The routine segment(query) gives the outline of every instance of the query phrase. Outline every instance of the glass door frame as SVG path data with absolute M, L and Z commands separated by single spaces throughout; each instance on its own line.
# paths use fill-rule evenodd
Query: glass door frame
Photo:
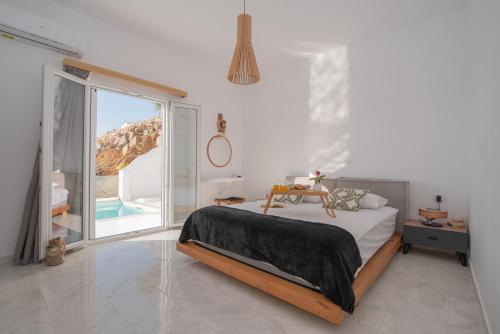
M 142 233 L 152 233 L 165 230 L 174 226 L 173 180 L 174 174 L 173 161 L 173 113 L 176 106 L 196 110 L 196 157 L 197 161 L 196 172 L 196 209 L 201 206 L 201 189 L 200 185 L 201 165 L 201 106 L 194 105 L 171 101 L 161 95 L 157 96 L 150 96 L 123 89 L 118 89 L 101 83 L 101 79 L 95 80 L 92 76 L 86 80 L 81 79 L 48 65 L 44 65 L 43 72 L 42 138 L 41 142 L 42 154 L 40 164 L 40 178 L 41 182 L 40 199 L 40 232 L 39 255 L 40 259 L 45 258 L 46 248 L 52 235 L 51 198 L 51 185 L 53 126 L 54 88 L 54 76 L 58 76 L 79 83 L 85 87 L 84 116 L 84 153 L 85 157 L 83 175 L 82 240 L 68 245 L 67 249 L 84 246 L 90 242 L 105 241 L 109 239 L 116 239 L 125 238 Z M 162 141 L 163 146 L 162 183 L 162 199 L 161 226 L 143 231 L 131 232 L 103 238 L 95 239 L 95 159 L 96 145 L 95 141 L 96 125 L 95 94 L 91 93 L 93 89 L 101 89 L 152 100 L 162 104 L 162 125 L 163 129 L 170 132 L 164 135 Z
M 167 123 L 169 113 L 168 112 L 169 101 L 163 98 L 153 97 L 123 89 L 119 89 L 95 83 L 90 83 L 89 88 L 89 94 L 90 105 L 89 109 L 90 119 L 90 148 L 89 152 L 90 156 L 89 163 L 89 194 L 88 198 L 89 204 L 89 239 L 95 241 L 102 241 L 125 237 L 129 237 L 144 232 L 153 232 L 165 230 L 169 225 L 168 219 L 171 215 L 166 212 L 170 207 L 170 198 L 168 190 L 169 185 L 167 181 L 170 174 L 171 167 L 169 151 L 169 142 L 170 134 L 165 132 L 165 128 L 170 132 L 170 127 Z M 133 97 L 137 97 L 150 100 L 161 104 L 162 130 L 164 134 L 162 137 L 162 183 L 161 190 L 162 201 L 161 208 L 161 224 L 160 226 L 143 230 L 134 231 L 98 238 L 95 235 L 95 208 L 96 204 L 95 197 L 95 190 L 96 177 L 95 173 L 96 155 L 96 128 L 97 111 L 96 90 L 103 90 Z
M 169 194 L 169 198 L 172 199 L 169 203 L 168 227 L 174 227 L 176 223 L 174 217 L 175 201 L 174 197 L 175 185 L 175 178 L 173 164 L 175 163 L 174 156 L 175 151 L 174 138 L 174 114 L 176 107 L 196 110 L 196 185 L 196 209 L 200 208 L 201 202 L 201 190 L 200 186 L 201 182 L 201 106 L 188 104 L 179 102 L 171 101 L 169 105 L 168 117 L 169 121 L 169 140 L 170 144 L 169 157 L 170 164 L 169 183 L 168 181 L 169 188 L 164 189 Z
M 83 152 L 84 156 L 82 200 L 82 240 L 66 245 L 67 250 L 85 245 L 89 239 L 89 199 L 88 195 L 89 183 L 89 167 L 88 163 L 89 149 L 90 111 L 89 97 L 90 89 L 87 81 L 78 78 L 72 75 L 48 65 L 44 65 L 43 72 L 43 90 L 41 152 L 40 173 L 41 184 L 40 195 L 40 234 L 39 253 L 40 259 L 45 258 L 48 242 L 52 237 L 52 191 L 51 193 L 53 154 L 53 134 L 54 96 L 55 92 L 54 81 L 55 75 L 80 84 L 85 87 L 84 110 L 84 148 Z

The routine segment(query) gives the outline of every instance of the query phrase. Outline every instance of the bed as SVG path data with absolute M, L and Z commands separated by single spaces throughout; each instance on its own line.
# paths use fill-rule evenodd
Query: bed
M 334 219 L 326 215 L 319 204 L 288 205 L 285 209 L 272 209 L 268 214 L 339 226 L 350 233 L 356 241 L 362 261 L 361 267 L 356 273 L 352 286 L 356 305 L 400 247 L 402 227 L 407 218 L 408 202 L 408 181 L 348 178 L 325 180 L 324 184 L 330 189 L 337 187 L 347 187 L 367 189 L 388 199 L 388 206 L 375 210 L 361 210 L 356 213 L 336 210 L 337 218 Z M 209 244 L 193 241 L 177 244 L 178 250 L 199 261 L 274 296 L 337 325 L 343 321 L 346 311 L 319 292 L 319 287 L 301 278 L 282 271 L 269 263 L 254 260 Z M 239 204 L 233 207 L 254 212 L 262 212 L 259 202 Z M 293 183 L 306 183 L 300 178 L 290 178 Z
M 52 182 L 52 217 L 60 215 L 66 215 L 68 211 L 69 211 L 71 207 L 68 203 L 68 199 L 69 191 L 57 183 Z

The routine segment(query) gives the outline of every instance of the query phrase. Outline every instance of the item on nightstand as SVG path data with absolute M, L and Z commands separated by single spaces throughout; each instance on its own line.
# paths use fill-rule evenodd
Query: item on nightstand
M 239 197 L 229 197 L 225 198 L 215 198 L 214 200 L 218 206 L 225 205 L 240 204 L 244 202 L 245 200 L 245 198 Z
M 421 222 L 423 225 L 435 227 L 442 227 L 443 225 L 442 223 L 436 222 L 435 223 L 434 219 L 445 219 L 449 216 L 447 211 L 441 211 L 436 209 L 426 208 L 420 208 L 419 211 L 419 215 L 425 218 L 426 220 Z
M 53 266 L 58 265 L 64 262 L 65 249 L 66 251 L 64 240 L 60 237 L 48 241 L 50 242 L 49 243 L 46 249 L 46 264 L 50 266 Z
M 458 228 L 465 229 L 465 223 L 463 218 L 457 218 L 459 219 L 454 219 L 448 220 L 448 224 L 449 224 L 453 227 Z

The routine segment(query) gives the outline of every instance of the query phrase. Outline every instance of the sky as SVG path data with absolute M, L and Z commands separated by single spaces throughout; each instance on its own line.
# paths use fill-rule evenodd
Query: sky
M 125 122 L 131 123 L 136 121 L 147 120 L 160 115 L 160 110 L 156 108 L 157 103 L 143 98 L 123 94 L 104 90 L 97 90 L 97 107 L 96 130 L 97 138 L 111 129 L 120 129 Z

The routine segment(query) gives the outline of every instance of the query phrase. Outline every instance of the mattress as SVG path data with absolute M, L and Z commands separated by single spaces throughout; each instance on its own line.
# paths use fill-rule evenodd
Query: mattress
M 55 203 L 52 204 L 52 209 L 55 209 L 67 206 L 68 203 L 67 200 L 65 200 Z
M 395 231 L 396 221 L 398 210 L 394 208 L 386 206 L 378 209 L 361 209 L 357 212 L 353 212 L 341 210 L 335 210 L 336 218 L 329 217 L 320 203 L 303 203 L 298 205 L 287 204 L 285 208 L 270 208 L 267 214 L 277 216 L 338 226 L 346 230 L 352 234 L 357 243 L 363 263 L 358 272 L 375 253 L 383 245 L 388 241 Z M 319 288 L 298 277 L 294 276 L 281 271 L 269 263 L 258 261 L 202 243 L 196 242 L 202 246 L 244 263 L 291 281 L 313 289 Z M 236 208 L 261 213 L 263 209 L 260 207 L 266 202 L 260 201 L 255 202 L 249 202 L 230 206 Z
M 67 204 L 68 197 L 69 191 L 66 189 L 59 187 L 53 187 L 52 190 L 52 208 L 56 208 L 61 207 Z

